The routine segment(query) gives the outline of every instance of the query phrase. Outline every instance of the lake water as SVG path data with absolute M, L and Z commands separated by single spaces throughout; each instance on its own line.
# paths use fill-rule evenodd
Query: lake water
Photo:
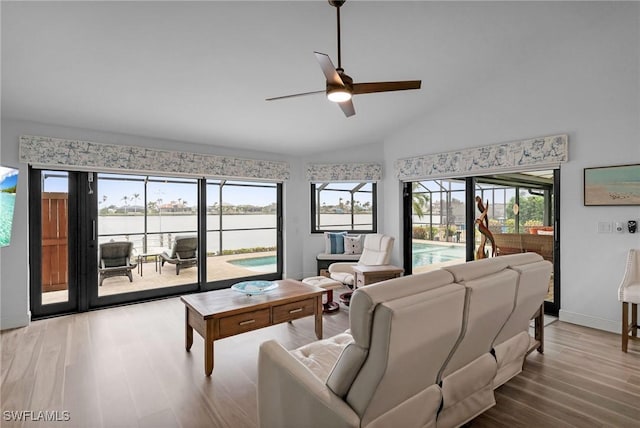
M 240 230 L 224 231 L 222 235 L 224 250 L 233 250 L 243 248 L 268 247 L 276 247 L 277 235 L 276 231 L 277 219 L 275 214 L 254 214 L 250 215 L 223 215 L 222 220 L 222 229 L 271 228 L 263 230 Z M 197 215 L 167 215 L 157 216 L 147 216 L 148 247 L 168 247 L 170 242 L 176 235 L 189 234 L 195 234 L 197 230 Z M 127 236 L 133 242 L 136 250 L 141 251 L 142 247 L 145 217 L 141 214 L 129 213 L 129 215 L 109 216 L 100 216 L 98 220 L 98 233 L 100 242 L 105 242 L 111 239 L 117 240 Z M 350 223 L 350 214 L 334 214 L 328 215 L 322 214 L 323 224 L 330 225 L 346 224 Z M 219 252 L 220 248 L 219 242 L 220 232 L 209 231 L 207 235 L 207 252 Z M 209 215 L 207 219 L 207 229 L 219 229 L 219 215 Z M 355 215 L 355 222 L 365 223 L 372 218 L 368 215 Z M 116 236 L 106 236 L 102 235 L 118 235 Z
M 11 237 L 12 222 L 15 204 L 15 194 L 0 192 L 0 247 L 3 246 L 9 245 Z

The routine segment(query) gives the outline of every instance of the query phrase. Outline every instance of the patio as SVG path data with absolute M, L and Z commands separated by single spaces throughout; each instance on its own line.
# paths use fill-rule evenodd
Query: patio
M 155 257 L 147 257 L 142 266 L 142 275 L 139 267 L 133 270 L 133 283 L 125 276 L 106 278 L 98 291 L 100 297 L 104 296 L 152 289 L 169 287 L 197 282 L 197 267 L 180 269 L 180 274 L 176 276 L 176 266 L 168 263 L 160 268 L 159 263 L 156 270 Z M 221 256 L 212 256 L 207 258 L 207 271 L 209 275 L 209 280 L 220 280 L 245 277 L 259 274 L 259 271 L 233 264 L 228 262 L 235 260 L 276 256 L 276 251 L 267 252 L 240 254 Z M 67 301 L 68 297 L 67 290 L 42 293 L 42 304 L 48 304 Z

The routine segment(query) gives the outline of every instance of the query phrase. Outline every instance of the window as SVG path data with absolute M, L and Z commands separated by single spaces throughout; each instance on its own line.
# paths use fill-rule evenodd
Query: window
M 282 268 L 282 236 L 278 226 L 278 219 L 281 215 L 280 199 L 281 187 L 278 183 L 260 182 L 252 182 L 210 179 L 206 181 L 207 198 L 207 263 L 215 264 L 216 268 L 207 270 L 207 281 L 234 280 L 240 278 L 271 274 L 279 278 Z
M 322 233 L 326 231 L 339 231 L 376 232 L 377 228 L 376 215 L 376 183 L 364 182 L 342 182 L 338 183 L 311 183 L 311 233 Z

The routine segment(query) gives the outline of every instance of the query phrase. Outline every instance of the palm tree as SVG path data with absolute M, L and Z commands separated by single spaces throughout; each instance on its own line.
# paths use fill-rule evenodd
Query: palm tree
M 140 194 L 138 193 L 134 193 L 131 198 L 134 202 L 140 199 Z M 134 207 L 134 212 L 137 212 L 137 209 L 135 204 Z
M 421 183 L 417 182 L 412 182 L 412 210 L 414 214 L 418 216 L 419 219 L 422 219 L 425 214 L 425 210 L 427 205 L 429 201 L 429 196 L 425 193 L 418 192 L 420 186 L 424 188 Z
M 124 202 L 125 210 L 125 214 L 127 213 L 127 209 L 129 197 L 125 195 L 122 199 Z

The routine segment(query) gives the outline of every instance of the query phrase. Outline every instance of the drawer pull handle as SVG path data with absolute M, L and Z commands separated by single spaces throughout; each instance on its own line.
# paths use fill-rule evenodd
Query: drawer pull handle
M 290 310 L 289 313 L 292 314 L 300 312 L 304 309 L 300 308 L 297 308 L 297 309 Z
M 255 323 L 255 319 L 251 319 L 249 320 L 243 321 L 238 324 L 241 326 L 242 326 L 250 324 Z

